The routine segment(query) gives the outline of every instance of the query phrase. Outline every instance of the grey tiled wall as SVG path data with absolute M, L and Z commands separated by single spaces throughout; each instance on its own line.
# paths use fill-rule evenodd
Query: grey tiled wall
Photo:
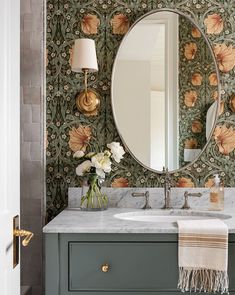
M 29 246 L 21 249 L 21 285 L 32 286 L 32 295 L 43 295 L 43 273 L 42 269 L 43 253 L 42 228 L 43 224 L 44 185 L 43 172 L 44 172 L 43 163 L 43 72 L 43 53 L 42 49 L 43 31 L 43 0 L 21 0 L 21 227 L 32 231 L 35 235 Z

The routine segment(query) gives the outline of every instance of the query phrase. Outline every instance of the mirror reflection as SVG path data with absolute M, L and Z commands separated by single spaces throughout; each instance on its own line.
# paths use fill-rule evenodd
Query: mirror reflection
M 117 54 L 113 70 L 112 91 L 112 102 L 114 117 L 119 133 L 127 147 L 135 158 L 145 166 L 154 170 L 162 171 L 163 167 L 167 167 L 171 171 L 183 167 L 197 158 L 210 136 L 216 118 L 218 97 L 218 80 L 213 55 L 204 37 L 195 25 L 187 17 L 171 12 L 156 12 L 145 17 L 135 24 L 122 42 Z

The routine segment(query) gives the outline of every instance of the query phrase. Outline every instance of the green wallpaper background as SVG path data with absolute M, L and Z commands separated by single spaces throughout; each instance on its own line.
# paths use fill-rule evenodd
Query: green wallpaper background
M 180 16 L 179 19 L 179 164 L 181 168 L 185 166 L 189 163 L 184 161 L 184 149 L 188 141 L 193 141 L 195 144 L 195 148 L 203 149 L 207 141 L 206 138 L 206 117 L 207 111 L 214 101 L 213 96 L 214 92 L 218 90 L 218 85 L 211 85 L 210 77 L 214 77 L 211 75 L 216 75 L 216 69 L 210 49 L 207 44 L 205 39 L 195 26 L 186 17 Z M 198 98 L 193 106 L 189 103 L 185 104 L 185 93 L 190 93 L 191 91 L 195 92 Z M 189 54 L 186 53 L 187 48 L 194 48 L 194 45 L 196 49 L 194 55 L 194 51 L 189 51 Z
M 120 141 L 113 119 L 110 101 L 111 74 L 113 62 L 120 42 L 131 24 L 148 11 L 165 8 L 177 9 L 188 15 L 195 20 L 208 37 L 214 48 L 220 71 L 221 77 L 223 106 L 213 138 L 205 151 L 197 162 L 180 172 L 173 175 L 177 187 L 210 186 L 212 176 L 216 171 L 220 174 L 226 186 L 235 186 L 235 100 L 231 100 L 235 91 L 235 0 L 191 0 L 177 1 L 129 0 L 125 1 L 111 0 L 47 0 L 47 32 L 46 83 L 46 122 L 47 126 L 46 141 L 47 168 L 46 172 L 47 192 L 47 221 L 51 219 L 66 207 L 68 187 L 79 186 L 82 180 L 74 174 L 77 163 L 73 156 L 71 141 L 72 135 L 70 131 L 74 128 L 81 130 L 81 126 L 86 126 L 91 132 L 91 138 L 87 147 L 87 151 L 103 147 L 108 143 L 115 140 Z M 102 100 L 100 112 L 97 117 L 85 117 L 77 111 L 74 97 L 83 87 L 83 75 L 71 72 L 70 65 L 70 54 L 75 38 L 87 37 L 94 39 L 96 43 L 99 65 L 99 72 L 89 76 L 89 86 L 97 90 L 101 96 Z M 123 161 L 114 167 L 107 180 L 107 185 L 118 186 L 132 186 L 141 187 L 162 186 L 164 181 L 162 176 L 147 170 L 140 166 L 127 152 Z M 193 147 L 193 141 L 189 144 Z M 140 136 L 137 129 L 136 134 Z

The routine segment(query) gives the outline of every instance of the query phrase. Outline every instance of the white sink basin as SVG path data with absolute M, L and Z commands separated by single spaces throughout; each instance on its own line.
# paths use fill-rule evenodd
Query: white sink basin
M 142 211 L 123 213 L 115 214 L 114 217 L 120 219 L 124 220 L 137 221 L 144 222 L 167 223 L 173 223 L 178 221 L 179 220 L 192 220 L 211 219 L 215 218 L 222 219 L 227 219 L 231 218 L 231 216 L 226 214 L 214 212 L 194 211 L 172 210 L 163 211 L 157 210 L 151 210 L 147 211 Z

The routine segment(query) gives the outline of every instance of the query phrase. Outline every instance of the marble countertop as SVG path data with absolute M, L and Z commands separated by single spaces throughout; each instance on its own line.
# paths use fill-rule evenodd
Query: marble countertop
M 142 212 L 146 214 L 151 211 L 166 212 L 166 210 L 162 210 L 156 209 L 146 210 L 131 208 L 109 208 L 108 210 L 99 212 L 84 212 L 77 208 L 68 208 L 63 211 L 42 229 L 44 233 L 146 233 L 144 234 L 153 233 L 178 233 L 177 223 L 163 222 L 159 223 L 155 222 L 138 221 L 124 220 L 115 218 L 114 215 L 119 213 L 136 212 Z M 235 210 L 224 210 L 216 213 L 231 215 L 231 218 L 222 220 L 228 225 L 229 233 L 235 233 Z M 213 212 L 200 209 L 201 215 Z M 185 211 L 175 209 L 179 215 Z M 198 212 L 198 210 L 192 210 L 192 212 Z M 173 210 L 170 214 L 174 214 Z

